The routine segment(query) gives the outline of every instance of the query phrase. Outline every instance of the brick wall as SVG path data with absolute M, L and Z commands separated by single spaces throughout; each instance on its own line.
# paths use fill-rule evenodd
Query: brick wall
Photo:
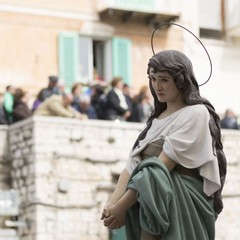
M 12 167 L 11 174 L 13 187 L 19 189 L 23 204 L 20 209 L 20 219 L 27 223 L 27 228 L 19 228 L 20 240 L 81 240 L 107 240 L 109 234 L 100 221 L 101 210 L 114 186 L 118 175 L 123 168 L 128 158 L 129 151 L 143 124 L 119 123 L 104 121 L 81 121 L 69 119 L 55 118 L 34 117 L 11 126 L 9 132 L 10 151 L 12 158 Z M 217 221 L 217 236 L 215 240 L 238 239 L 240 226 L 238 219 L 240 212 L 239 199 L 240 180 L 238 172 L 240 168 L 239 164 L 240 150 L 239 142 L 240 132 L 236 131 L 223 131 L 223 142 L 228 161 L 228 175 L 224 192 L 225 209 Z

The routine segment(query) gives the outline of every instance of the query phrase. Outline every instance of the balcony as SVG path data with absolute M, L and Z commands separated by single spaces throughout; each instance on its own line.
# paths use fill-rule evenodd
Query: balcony
M 126 22 L 134 22 L 140 24 L 158 24 L 162 22 L 169 22 L 178 19 L 180 14 L 179 7 L 175 0 L 167 0 L 169 1 L 163 0 L 98 0 L 98 5 L 97 10 L 100 17 L 103 22 L 108 20 L 125 23 Z

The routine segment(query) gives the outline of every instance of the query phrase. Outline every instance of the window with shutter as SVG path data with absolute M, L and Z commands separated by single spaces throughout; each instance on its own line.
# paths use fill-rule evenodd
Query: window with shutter
M 113 77 L 118 76 L 122 77 L 124 82 L 130 85 L 131 85 L 131 65 L 132 61 L 131 56 L 131 42 L 129 39 L 121 38 L 113 38 L 112 43 L 112 51 L 113 67 L 112 71 Z
M 72 33 L 64 32 L 59 34 L 59 49 L 58 54 L 59 52 L 58 60 L 59 58 L 59 78 L 64 80 L 67 89 L 70 90 L 74 82 L 78 81 L 79 79 L 79 37 L 77 33 Z
M 112 77 L 119 76 L 123 78 L 124 83 L 131 85 L 131 40 L 123 38 L 103 39 L 96 39 L 89 36 L 82 36 L 77 33 L 62 32 L 59 36 L 59 78 L 64 80 L 67 90 L 70 90 L 74 82 L 80 82 L 87 84 L 94 80 L 94 73 L 97 72 L 100 78 L 108 82 Z

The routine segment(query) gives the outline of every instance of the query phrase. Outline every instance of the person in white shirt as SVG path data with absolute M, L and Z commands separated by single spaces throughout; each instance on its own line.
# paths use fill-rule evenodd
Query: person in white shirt
M 214 240 L 215 232 L 215 220 L 223 208 L 221 196 L 226 174 L 226 161 L 221 140 L 220 120 L 211 103 L 200 96 L 199 86 L 194 75 L 192 64 L 188 57 L 181 52 L 174 50 L 165 50 L 156 54 L 149 60 L 148 69 L 149 85 L 154 101 L 154 110 L 147 122 L 146 126 L 137 139 L 130 153 L 129 161 L 120 176 L 116 187 L 108 202 L 105 206 L 101 218 L 105 226 L 111 229 L 117 229 L 125 225 L 128 240 L 149 240 L 153 239 L 184 240 L 194 239 L 203 240 Z

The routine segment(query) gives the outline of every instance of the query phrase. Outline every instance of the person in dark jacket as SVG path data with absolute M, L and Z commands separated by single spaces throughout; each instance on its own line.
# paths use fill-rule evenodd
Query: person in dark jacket
M 97 118 L 102 120 L 106 119 L 106 113 L 105 115 L 106 110 L 106 106 L 105 108 L 106 102 L 106 95 L 104 89 L 104 87 L 99 84 L 97 84 L 92 87 L 91 102 L 91 104 L 94 108 L 97 115 Z
M 114 77 L 111 83 L 112 88 L 108 93 L 106 97 L 106 119 L 109 120 L 115 120 L 117 119 L 126 121 L 130 116 L 132 114 L 130 113 L 129 108 L 127 104 L 126 98 L 123 93 L 122 88 L 123 90 L 123 83 L 122 78 L 118 77 Z
M 228 109 L 227 109 L 224 116 L 221 120 L 221 128 L 226 129 L 239 129 L 239 125 L 238 122 L 237 117 L 233 111 L 234 110 Z
M 13 123 L 20 121 L 29 117 L 33 114 L 32 113 L 27 104 L 26 92 L 21 89 L 22 88 L 17 88 L 15 91 L 14 97 L 13 112 Z
M 40 100 L 41 98 L 43 102 L 45 100 L 49 97 L 54 94 L 60 95 L 61 93 L 60 89 L 58 88 L 58 84 L 59 80 L 57 76 L 49 76 L 49 80 L 48 87 L 43 89 L 41 93 Z

